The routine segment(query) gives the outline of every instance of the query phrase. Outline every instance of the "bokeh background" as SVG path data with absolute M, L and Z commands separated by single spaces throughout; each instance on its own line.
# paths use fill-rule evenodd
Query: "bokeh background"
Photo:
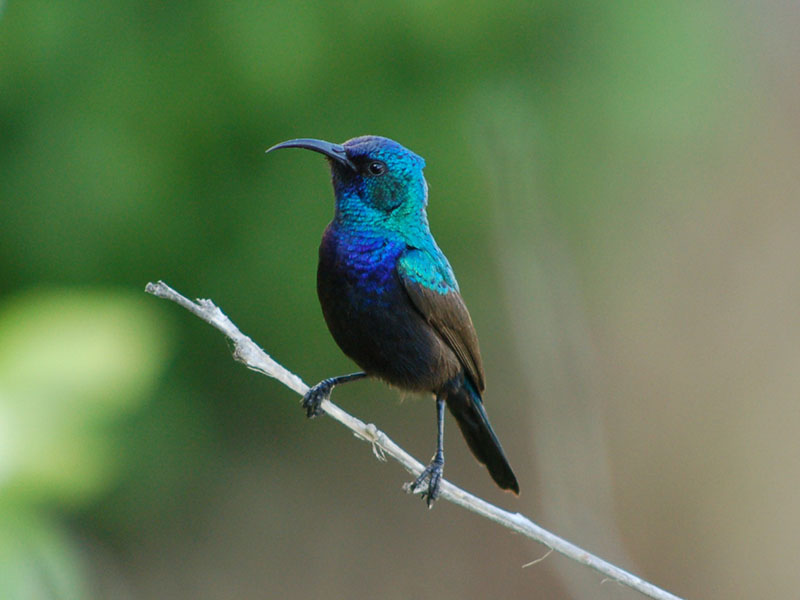
M 392 137 L 427 158 L 432 228 L 454 267 L 481 338 L 487 373 L 486 405 L 522 485 L 520 498 L 498 492 L 448 421 L 446 477 L 683 596 L 691 598 L 795 598 L 800 588 L 800 13 L 796 2 L 672 2 L 540 0 L 534 2 L 201 0 L 179 3 L 133 0 L 60 2 L 0 1 L 0 597 L 7 599 L 432 598 L 640 598 L 555 554 L 528 568 L 546 549 L 443 502 L 430 511 L 400 489 L 409 476 L 329 420 L 306 421 L 291 391 L 234 363 L 221 335 L 177 307 L 143 294 L 145 282 L 162 278 L 189 296 L 211 297 L 266 350 L 309 382 L 353 369 L 326 332 L 315 294 L 316 244 L 333 211 L 326 164 L 310 152 L 263 153 L 274 142 L 305 136 L 340 141 L 369 132 Z M 423 461 L 436 442 L 433 403 L 368 382 L 337 390 L 336 402 L 383 429 Z

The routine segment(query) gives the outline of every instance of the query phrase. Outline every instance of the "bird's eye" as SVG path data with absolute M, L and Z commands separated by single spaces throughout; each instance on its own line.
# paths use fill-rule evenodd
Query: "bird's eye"
M 379 176 L 385 173 L 387 168 L 385 163 L 378 161 L 370 161 L 367 166 L 367 171 L 370 175 L 375 176 Z

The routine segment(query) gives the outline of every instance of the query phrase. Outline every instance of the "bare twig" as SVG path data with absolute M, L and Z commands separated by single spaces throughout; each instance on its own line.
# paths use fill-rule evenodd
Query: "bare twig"
M 680 598 L 582 549 L 542 528 L 523 515 L 503 510 L 442 479 L 439 498 L 456 504 L 538 542 L 581 564 L 590 567 L 609 579 L 634 589 L 655 600 L 680 600 Z M 188 299 L 163 282 L 147 283 L 145 292 L 177 303 L 222 332 L 234 345 L 234 358 L 251 369 L 274 378 L 300 395 L 304 395 L 309 388 L 300 378 L 286 369 L 267 354 L 247 336 L 210 300 L 198 299 L 196 303 Z M 323 401 L 321 406 L 327 415 L 347 427 L 358 437 L 370 443 L 377 457 L 391 456 L 416 478 L 425 467 L 373 425 L 364 423 L 329 401 Z

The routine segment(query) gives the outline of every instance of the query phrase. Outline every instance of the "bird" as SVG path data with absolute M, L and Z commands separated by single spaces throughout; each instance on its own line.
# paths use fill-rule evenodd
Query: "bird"
M 328 329 L 341 350 L 361 368 L 360 372 L 324 379 L 305 394 L 302 404 L 309 418 L 324 414 L 320 406 L 338 385 L 368 377 L 376 378 L 403 391 L 433 393 L 436 402 L 437 446 L 431 461 L 410 486 L 412 492 L 420 491 L 429 508 L 439 496 L 444 464 L 444 406 L 448 407 L 474 457 L 486 467 L 496 485 L 519 495 L 519 483 L 491 426 L 481 398 L 486 384 L 476 331 L 450 264 L 434 240 L 427 217 L 428 185 L 423 173 L 426 161 L 394 140 L 368 134 L 338 144 L 311 138 L 292 139 L 272 146 L 267 152 L 289 148 L 307 149 L 321 154 L 329 160 L 336 210 L 321 239 L 317 275 L 317 293 Z

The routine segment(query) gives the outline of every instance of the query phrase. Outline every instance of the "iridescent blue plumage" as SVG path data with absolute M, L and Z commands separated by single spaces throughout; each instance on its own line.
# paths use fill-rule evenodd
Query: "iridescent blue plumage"
M 430 505 L 437 496 L 443 465 L 443 408 L 447 404 L 475 457 L 486 466 L 498 486 L 518 492 L 518 484 L 485 413 L 481 397 L 485 384 L 477 337 L 450 265 L 431 235 L 426 212 L 428 188 L 423 175 L 424 160 L 394 141 L 376 136 L 363 136 L 339 145 L 312 139 L 289 140 L 272 148 L 297 147 L 318 151 L 329 158 L 336 201 L 335 216 L 326 229 L 320 246 L 317 288 L 326 323 L 340 348 L 366 372 L 325 380 L 310 390 L 303 402 L 310 416 L 318 415 L 320 401 L 329 395 L 335 385 L 368 375 L 375 376 L 403 389 L 434 392 L 437 399 L 438 444 L 434 459 L 411 487 L 429 484 L 425 493 Z

